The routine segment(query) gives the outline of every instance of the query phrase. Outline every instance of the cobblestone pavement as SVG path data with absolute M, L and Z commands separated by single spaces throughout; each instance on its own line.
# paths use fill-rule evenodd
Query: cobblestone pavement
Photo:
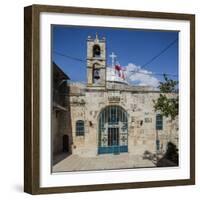
M 96 170 L 115 169 L 134 168 L 155 167 L 155 164 L 151 161 L 147 159 L 143 159 L 141 156 L 131 155 L 127 154 L 129 153 L 122 153 L 124 154 L 116 155 L 99 155 L 95 157 L 81 157 L 77 155 L 71 155 L 61 161 L 53 166 L 53 172 L 73 171 L 90 170 Z

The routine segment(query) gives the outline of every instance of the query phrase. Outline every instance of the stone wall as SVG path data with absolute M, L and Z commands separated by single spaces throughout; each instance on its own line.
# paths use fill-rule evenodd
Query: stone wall
M 165 152 L 167 143 L 171 141 L 178 146 L 178 118 L 172 122 L 167 118 L 163 117 L 163 130 L 156 131 L 156 114 L 153 107 L 153 99 L 157 99 L 159 96 L 159 92 L 145 92 L 137 93 L 129 91 L 106 91 L 87 90 L 84 95 L 80 96 L 74 95 L 74 94 L 70 96 L 71 113 L 72 133 L 73 140 L 72 151 L 73 154 L 77 154 L 80 156 L 92 157 L 97 155 L 98 145 L 98 117 L 102 109 L 110 105 L 116 105 L 120 106 L 127 111 L 128 117 L 128 151 L 130 154 L 141 155 L 146 151 L 153 153 L 157 152 L 156 151 L 156 139 L 159 139 L 160 147 L 159 151 Z M 85 124 L 85 132 L 84 136 L 76 136 L 76 129 L 75 125 L 77 120 L 84 120 Z M 171 95 L 176 95 L 174 94 L 168 94 Z

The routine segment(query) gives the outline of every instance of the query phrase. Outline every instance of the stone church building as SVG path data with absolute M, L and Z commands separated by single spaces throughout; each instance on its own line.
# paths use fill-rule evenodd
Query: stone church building
M 94 157 L 109 154 L 117 155 L 126 153 L 136 155 L 143 156 L 145 152 L 158 153 L 165 154 L 168 142 L 171 142 L 178 147 L 178 119 L 173 121 L 155 112 L 153 100 L 156 100 L 160 94 L 158 90 L 150 86 L 136 86 L 128 84 L 125 80 L 116 75 L 115 68 L 107 67 L 106 46 L 106 38 L 99 39 L 97 35 L 96 38 L 87 37 L 87 83 L 69 83 L 68 103 L 66 106 L 67 113 L 65 117 L 70 119 L 66 119 L 62 128 L 61 134 L 66 135 L 60 139 L 67 138 L 67 148 L 70 154 L 82 157 Z M 176 94 L 166 94 L 172 97 Z

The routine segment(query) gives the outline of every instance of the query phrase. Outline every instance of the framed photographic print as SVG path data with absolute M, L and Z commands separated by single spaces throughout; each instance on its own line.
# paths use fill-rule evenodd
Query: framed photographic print
M 24 41 L 25 80 L 24 89 L 25 93 L 24 170 L 24 191 L 33 194 L 72 192 L 165 186 L 190 185 L 195 183 L 195 16 L 190 14 L 167 13 L 86 8 L 39 5 L 33 5 L 25 8 L 24 13 L 25 26 Z

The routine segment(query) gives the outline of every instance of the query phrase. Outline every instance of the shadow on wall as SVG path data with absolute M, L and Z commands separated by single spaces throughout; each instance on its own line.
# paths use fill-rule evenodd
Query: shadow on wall
M 179 162 L 179 158 L 178 149 L 177 150 L 176 145 L 171 142 L 168 142 L 167 147 L 166 153 L 164 155 L 158 154 L 154 154 L 148 151 L 145 151 L 143 155 L 143 159 L 148 159 L 152 161 L 157 167 L 167 167 L 178 166 Z
M 53 92 L 52 99 L 53 97 L 52 110 L 52 163 L 53 165 L 59 162 L 71 154 L 72 150 L 71 147 L 73 142 L 72 139 L 72 127 L 71 120 L 70 99 L 69 95 L 70 89 L 70 87 L 67 81 L 71 79 L 54 63 L 53 64 Z
M 62 112 L 62 114 L 60 118 L 58 129 L 61 131 L 60 136 L 58 139 L 61 141 L 62 145 L 62 146 L 59 152 L 55 155 L 54 156 L 53 161 L 53 165 L 54 165 L 61 161 L 70 155 L 71 155 L 72 151 L 72 146 L 73 142 L 72 133 L 71 114 L 70 104 L 69 91 L 70 89 L 68 84 L 64 84 L 65 88 L 64 92 L 65 96 L 65 102 L 64 106 L 66 109 L 66 111 Z
M 72 152 L 73 137 L 72 136 L 72 128 L 71 115 L 70 98 L 70 94 L 69 96 L 70 91 L 70 87 L 69 84 L 66 84 L 66 92 L 65 90 L 66 94 L 65 98 L 66 105 L 65 105 L 67 109 L 66 116 L 66 121 L 63 122 L 67 125 L 66 126 L 65 129 L 67 137 L 68 138 L 67 141 L 63 141 L 63 152 L 68 152 L 66 153 L 71 154 Z M 62 138 L 65 140 L 65 137 Z

